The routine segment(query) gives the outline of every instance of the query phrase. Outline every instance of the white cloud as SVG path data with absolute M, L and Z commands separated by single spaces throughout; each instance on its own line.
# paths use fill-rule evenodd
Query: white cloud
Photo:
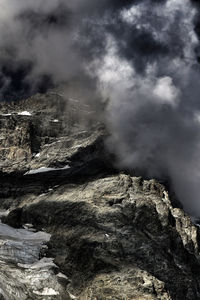
M 153 91 L 153 95 L 157 98 L 154 98 L 161 103 L 164 103 L 169 104 L 173 106 L 175 106 L 178 104 L 179 100 L 179 90 L 174 86 L 173 81 L 171 77 L 166 76 L 166 77 L 159 78 L 156 83 L 155 87 Z

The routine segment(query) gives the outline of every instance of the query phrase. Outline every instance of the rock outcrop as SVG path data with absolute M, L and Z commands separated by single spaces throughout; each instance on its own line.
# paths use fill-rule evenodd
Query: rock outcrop
M 52 258 L 59 271 L 66 276 L 58 299 L 102 300 L 106 299 L 123 300 L 157 299 L 164 300 L 200 299 L 200 268 L 199 229 L 181 209 L 173 206 L 165 187 L 154 180 L 144 180 L 116 170 L 113 166 L 114 157 L 105 150 L 104 141 L 107 135 L 103 126 L 97 122 L 89 125 L 79 121 L 74 117 L 80 108 L 79 104 L 69 106 L 70 101 L 52 93 L 45 96 L 40 95 L 15 106 L 15 113 L 12 105 L 2 106 L 1 123 L 1 161 L 0 208 L 9 210 L 8 216 L 3 217 L 3 221 L 13 227 L 22 227 L 26 224 L 31 224 L 38 231 L 43 230 L 51 235 L 47 249 L 40 254 L 43 259 Z M 46 292 L 44 285 L 37 296 L 47 300 L 41 291 Z M 4 281 L 5 271 L 0 271 L 0 280 Z M 68 107 L 66 114 L 59 114 L 64 108 Z M 55 282 L 52 282 L 51 288 L 56 291 Z M 23 110 L 18 105 L 23 105 L 24 114 L 17 114 Z M 32 280 L 37 275 L 31 272 Z M 27 299 L 41 299 L 27 296 Z M 22 278 L 17 272 L 16 277 Z M 19 279 L 16 284 L 21 284 Z
M 59 269 L 53 262 L 51 258 L 43 258 L 39 260 L 40 253 L 44 247 L 43 242 L 47 242 L 51 236 L 43 232 L 34 233 L 26 229 L 14 229 L 6 225 L 0 223 L 0 258 L 1 256 L 0 265 L 0 299 L 13 300 L 19 299 L 23 300 L 28 299 L 44 299 L 44 297 L 51 299 L 69 299 L 66 293 L 65 287 L 68 281 L 64 274 L 59 273 Z

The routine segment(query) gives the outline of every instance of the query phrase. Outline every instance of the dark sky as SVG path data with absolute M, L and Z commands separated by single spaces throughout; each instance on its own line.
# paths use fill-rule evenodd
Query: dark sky
M 118 54 L 129 62 L 140 73 L 144 73 L 147 65 L 164 57 L 184 56 L 184 45 L 183 36 L 179 34 L 179 26 L 181 26 L 182 12 L 177 10 L 175 21 L 162 40 L 156 39 L 154 31 L 164 27 L 169 16 L 161 14 L 166 10 L 166 3 L 171 1 L 159 0 L 140 0 L 104 0 L 100 1 L 94 0 L 77 0 L 73 1 L 55 0 L 44 1 L 40 0 L 32 0 L 28 1 L 20 0 L 11 0 L 5 1 L 0 1 L 2 15 L 0 19 L 1 27 L 0 32 L 1 36 L 0 49 L 0 83 L 1 99 L 8 101 L 25 97 L 32 93 L 38 92 L 44 92 L 50 87 L 75 78 L 81 73 L 92 81 L 96 74 L 88 74 L 87 65 L 93 61 L 105 56 L 107 49 L 107 39 L 112 36 L 115 41 Z M 132 22 L 127 22 L 126 18 L 122 17 L 124 10 L 128 11 L 132 7 L 136 8 L 143 6 L 142 16 Z M 198 33 L 198 18 L 195 18 L 194 24 Z M 151 24 L 155 30 L 150 29 L 144 24 Z M 199 50 L 197 46 L 196 53 L 197 58 Z M 139 28 L 137 22 L 141 23 Z

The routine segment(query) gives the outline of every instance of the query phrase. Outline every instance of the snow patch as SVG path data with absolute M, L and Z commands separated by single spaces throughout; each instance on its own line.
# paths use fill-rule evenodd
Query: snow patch
M 42 292 L 37 291 L 33 291 L 34 294 L 39 295 L 49 296 L 54 295 L 59 295 L 59 292 L 54 290 L 54 289 L 46 287 L 47 288 L 44 288 Z
M 56 266 L 53 261 L 53 258 L 43 258 L 31 264 L 26 264 L 18 263 L 17 265 L 22 268 L 26 269 L 37 270 L 47 269 L 51 268 L 55 268 Z
M 0 210 L 0 224 L 1 222 L 1 218 L 2 216 L 6 216 L 11 212 L 8 210 Z
M 10 113 L 6 113 L 8 114 L 1 114 L 1 116 L 11 116 L 13 114 Z
M 70 167 L 71 166 L 67 165 L 62 168 L 55 168 L 43 167 L 36 169 L 28 171 L 23 175 L 28 175 L 42 173 L 53 171 L 57 171 L 69 169 Z
M 17 240 L 21 242 L 26 241 L 33 241 L 36 243 L 48 242 L 50 239 L 51 235 L 47 233 L 43 232 L 38 232 L 34 233 L 29 231 L 30 230 L 22 229 L 16 229 L 9 226 L 5 224 L 0 223 L 0 238 L 5 240 Z
M 56 276 L 60 278 L 68 280 L 68 277 L 62 273 L 60 271 Z
M 73 295 L 69 292 L 68 293 L 71 299 L 74 299 L 72 300 L 79 299 L 77 297 Z
M 30 112 L 26 111 L 21 111 L 23 112 L 19 112 L 18 115 L 25 116 L 31 116 L 32 114 Z
M 43 196 L 47 195 L 47 193 L 43 193 L 39 195 L 39 197 L 43 197 Z
M 4 224 L 0 223 L 0 259 L 6 262 L 11 262 L 17 264 L 19 263 L 24 264 L 32 264 L 39 260 L 40 252 L 43 247 L 44 243 L 49 242 L 51 235 L 47 233 L 43 232 L 33 232 L 32 230 L 22 229 L 16 229 Z

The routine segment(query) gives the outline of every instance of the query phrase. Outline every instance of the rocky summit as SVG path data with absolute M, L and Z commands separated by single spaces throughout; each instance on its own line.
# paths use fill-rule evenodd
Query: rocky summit
M 200 248 L 199 229 L 184 212 L 173 203 L 165 187 L 154 179 L 147 180 L 116 169 L 114 155 L 106 149 L 105 142 L 109 135 L 102 123 L 95 119 L 91 107 L 76 99 L 68 98 L 61 93 L 52 91 L 44 95 L 39 94 L 29 99 L 15 103 L 1 103 L 0 110 L 0 206 L 1 211 L 0 236 L 0 299 L 11 300 L 49 299 L 106 300 L 191 300 L 200 299 Z

